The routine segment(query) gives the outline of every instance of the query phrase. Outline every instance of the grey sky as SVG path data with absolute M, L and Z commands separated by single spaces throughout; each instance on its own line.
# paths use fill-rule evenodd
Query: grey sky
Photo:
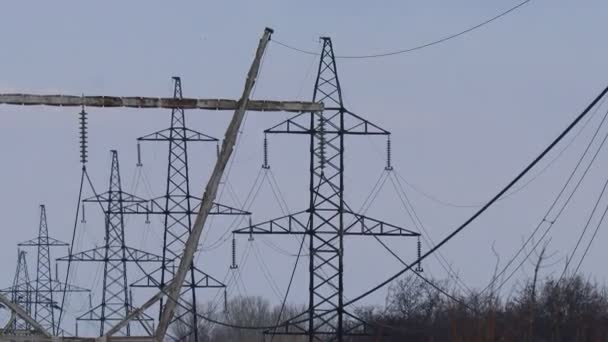
M 393 132 L 395 169 L 409 182 L 443 200 L 462 204 L 481 202 L 490 197 L 541 150 L 605 86 L 608 50 L 602 42 L 608 5 L 605 1 L 534 0 L 517 12 L 468 35 L 434 47 L 404 55 L 372 60 L 341 60 L 337 61 L 347 107 Z M 178 6 L 159 1 L 101 2 L 58 1 L 53 3 L 26 1 L 4 2 L 0 14 L 0 31 L 4 32 L 0 52 L 0 91 L 100 95 L 171 96 L 171 75 L 182 76 L 185 97 L 238 97 L 258 39 L 265 25 L 275 29 L 275 39 L 309 50 L 319 50 L 318 36 L 331 35 L 337 54 L 366 54 L 418 45 L 471 26 L 512 6 L 516 1 L 422 1 L 387 1 L 375 6 L 366 1 L 266 1 L 182 2 Z M 4 234 L 0 242 L 2 286 L 10 285 L 16 258 L 16 243 L 36 235 L 39 203 L 46 203 L 51 234 L 65 241 L 70 240 L 79 178 L 76 109 L 0 106 L 0 152 L 3 157 L 0 206 Z M 496 263 L 490 247 L 494 241 L 504 263 L 538 222 L 592 133 L 588 128 L 551 168 L 522 191 L 499 204 L 445 248 L 444 253 L 467 284 L 474 287 L 485 286 Z M 169 126 L 169 110 L 90 109 L 90 173 L 99 192 L 107 188 L 109 149 L 118 148 L 124 187 L 132 190 L 135 171 L 135 137 Z M 270 44 L 254 96 L 260 99 L 310 99 L 317 59 Z M 307 145 L 296 137 L 272 137 L 270 146 L 273 171 L 292 211 L 304 209 L 307 202 Z M 351 298 L 400 269 L 398 263 L 374 241 L 346 241 L 347 296 Z M 288 114 L 249 113 L 228 181 L 242 200 L 251 186 L 261 164 L 262 130 L 285 118 Z M 384 168 L 384 140 L 352 138 L 347 145 L 347 199 L 357 209 Z M 552 260 L 562 259 L 571 248 L 604 177 L 602 169 L 596 165 L 580 197 L 555 228 L 549 250 L 558 252 Z M 408 187 L 406 189 L 433 238 L 438 240 L 475 210 L 438 205 Z M 286 286 L 294 259 L 277 253 L 264 239 L 295 253 L 298 245 L 294 239 L 259 238 L 254 242 L 282 292 Z M 143 147 L 145 169 L 154 195 L 163 194 L 167 146 L 149 144 Z M 231 287 L 231 295 L 258 294 L 278 302 L 261 273 L 259 261 L 252 252 L 241 272 L 246 289 Z M 397 202 L 394 191 L 388 183 L 367 215 L 412 227 L 412 223 Z M 129 244 L 159 253 L 161 231 L 158 219 L 148 228 L 140 218 L 131 218 L 127 225 Z M 191 146 L 193 190 L 200 192 L 214 161 L 215 146 Z M 230 113 L 191 111 L 186 114 L 191 127 L 217 137 L 222 136 Z M 200 256 L 199 265 L 221 279 L 228 270 L 230 241 Z M 604 282 L 605 232 L 601 231 L 582 269 L 599 281 Z M 79 227 L 79 250 L 100 244 L 103 231 L 101 217 L 90 207 L 87 227 Z M 253 207 L 258 222 L 282 215 L 266 183 Z M 207 245 L 219 240 L 232 221 L 218 218 L 205 234 Z M 300 267 L 290 301 L 303 303 L 307 286 L 304 265 Z M 81 264 L 74 283 L 92 287 L 96 268 Z M 404 259 L 413 260 L 415 241 L 390 241 Z M 445 273 L 433 259 L 425 267 L 432 276 L 445 277 Z M 364 303 L 381 305 L 386 292 L 382 290 Z M 545 276 L 562 269 L 562 263 L 543 271 Z M 248 241 L 241 237 L 238 254 L 244 253 Z M 227 189 L 222 201 L 236 205 Z M 136 190 L 139 195 L 149 196 L 142 182 Z M 607 156 L 600 155 L 598 165 L 605 166 Z M 30 271 L 35 267 L 33 250 L 30 254 Z M 70 305 L 77 312 L 80 304 Z

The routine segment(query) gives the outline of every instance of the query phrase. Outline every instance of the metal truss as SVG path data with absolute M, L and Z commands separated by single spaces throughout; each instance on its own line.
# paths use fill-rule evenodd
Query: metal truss
M 65 285 L 53 279 L 51 266 L 52 260 L 50 250 L 51 247 L 67 247 L 69 245 L 56 239 L 49 237 L 46 210 L 45 205 L 40 205 L 40 215 L 38 235 L 36 238 L 18 244 L 18 246 L 37 247 L 37 261 L 36 278 L 30 285 L 34 289 L 33 296 L 33 306 L 34 304 L 33 316 L 45 329 L 55 335 L 59 333 L 55 318 L 57 313 L 55 312 L 61 308 L 57 305 L 57 296 L 66 292 L 88 292 L 88 290 L 71 285 Z M 14 288 L 16 292 L 26 284 L 20 284 Z
M 191 234 L 192 216 L 198 213 L 202 199 L 191 194 L 189 181 L 188 142 L 219 142 L 216 138 L 187 128 L 184 107 L 174 107 L 171 113 L 171 127 L 139 138 L 137 142 L 146 141 L 164 141 L 169 143 L 169 150 L 167 170 L 166 192 L 164 196 L 150 200 L 145 203 L 139 202 L 130 204 L 125 207 L 128 213 L 137 214 L 155 214 L 164 216 L 164 230 L 162 262 L 160 268 L 140 279 L 130 286 L 137 287 L 147 287 L 162 288 L 174 277 L 175 273 L 173 262 L 179 262 L 185 249 L 187 241 Z M 189 335 L 177 337 L 180 339 L 191 338 L 198 342 L 197 316 L 197 288 L 221 288 L 225 286 L 222 282 L 199 269 L 192 263 L 190 267 L 189 275 L 183 285 L 180 297 L 183 305 L 189 308 L 174 317 L 173 322 L 177 320 L 187 329 Z M 210 214 L 215 215 L 247 215 L 251 213 L 219 203 L 213 203 Z M 173 98 L 177 101 L 183 99 L 181 79 L 173 76 L 174 86 Z M 162 313 L 163 303 L 162 299 L 160 303 Z
M 98 321 L 100 325 L 100 336 L 111 327 L 108 323 L 122 321 L 132 310 L 132 299 L 128 290 L 127 271 L 127 262 L 159 262 L 163 260 L 161 256 L 155 255 L 126 245 L 124 234 L 124 206 L 136 203 L 142 203 L 146 201 L 122 191 L 119 164 L 117 151 L 111 150 L 112 159 L 108 191 L 85 200 L 85 202 L 99 202 L 103 208 L 105 219 L 105 231 L 104 246 L 71 254 L 57 260 L 64 261 L 89 262 L 102 262 L 104 266 L 103 286 L 101 303 L 87 312 L 78 317 L 76 321 Z M 143 321 L 152 319 L 145 317 L 140 319 L 140 322 L 149 333 L 151 331 Z M 123 335 L 130 336 L 130 324 L 122 331 Z
M 323 37 L 323 44 L 313 97 L 313 102 L 324 103 L 325 108 L 323 112 L 299 114 L 266 130 L 265 134 L 304 134 L 310 136 L 310 163 L 309 206 L 307 210 L 236 230 L 236 234 L 302 234 L 309 236 L 309 297 L 308 310 L 300 316 L 308 318 L 306 326 L 292 323 L 299 320 L 290 320 L 285 323 L 285 329 L 273 333 L 300 335 L 307 335 L 310 341 L 343 341 L 345 336 L 366 334 L 366 324 L 345 310 L 343 301 L 344 297 L 343 264 L 345 236 L 383 236 L 416 237 L 419 233 L 352 212 L 344 200 L 344 163 L 345 135 L 389 135 L 389 132 L 351 112 L 344 107 L 331 38 Z
M 26 252 L 18 249 L 18 259 L 12 287 L 11 290 L 11 301 L 22 308 L 28 315 L 31 315 L 34 289 L 31 284 L 27 265 Z M 31 331 L 32 327 L 26 320 L 19 316 L 14 316 L 7 328 L 8 333 L 13 332 L 27 333 Z

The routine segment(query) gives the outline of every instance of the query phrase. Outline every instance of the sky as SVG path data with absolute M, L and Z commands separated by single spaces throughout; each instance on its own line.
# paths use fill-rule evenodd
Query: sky
M 467 35 L 412 53 L 377 59 L 337 60 L 346 107 L 392 132 L 394 172 L 404 180 L 404 189 L 432 240 L 439 240 L 474 212 L 477 206 L 491 197 L 558 135 L 605 86 L 608 49 L 602 42 L 608 5 L 605 1 L 534 0 L 512 14 Z M 182 1 L 179 5 L 158 1 L 103 2 L 56 1 L 51 3 L 27 1 L 4 2 L 1 13 L 0 92 L 62 93 L 71 95 L 172 96 L 171 76 L 181 76 L 185 97 L 239 98 L 257 43 L 265 27 L 274 28 L 273 39 L 307 50 L 319 51 L 319 36 L 331 36 L 337 55 L 372 54 L 419 45 L 468 28 L 515 5 L 515 1 L 462 0 L 388 1 L 372 5 L 365 1 L 236 1 L 225 2 Z M 3 233 L 0 242 L 0 278 L 3 287 L 11 285 L 16 259 L 16 243 L 35 237 L 38 225 L 38 206 L 45 203 L 52 237 L 70 242 L 74 223 L 80 173 L 76 108 L 2 106 L 0 110 L 0 153 L 4 159 L 0 180 L 0 211 Z M 577 161 L 601 117 L 596 114 L 574 140 L 570 137 L 534 171 L 532 181 L 496 205 L 441 250 L 464 283 L 473 288 L 483 288 L 491 278 L 497 263 L 502 267 L 540 221 Z M 136 168 L 136 138 L 169 126 L 169 110 L 89 109 L 89 171 L 98 192 L 107 187 L 111 149 L 118 149 L 124 188 L 146 198 L 164 194 L 167 146 L 157 142 L 142 145 L 143 168 Z M 197 265 L 229 283 L 229 296 L 260 295 L 277 304 L 285 293 L 299 244 L 296 238 L 258 237 L 253 243 L 242 237 L 237 240 L 237 255 L 244 260 L 237 273 L 230 271 L 230 230 L 247 224 L 217 217 L 205 230 Z M 270 43 L 253 96 L 254 99 L 309 100 L 312 94 L 317 58 Z M 289 117 L 287 113 L 248 113 L 219 201 L 236 206 L 242 204 L 261 169 L 263 130 Z M 604 182 L 605 153 L 600 153 L 579 193 L 549 235 L 548 258 L 540 276 L 559 276 Z M 307 208 L 307 140 L 291 136 L 271 136 L 269 151 L 272 172 L 291 213 Z M 345 243 L 346 298 L 352 298 L 398 271 L 401 264 L 373 240 L 354 238 Z M 346 199 L 359 209 L 385 168 L 384 138 L 348 138 L 346 149 Z M 393 186 L 388 181 L 365 214 L 415 229 Z M 127 244 L 160 254 L 162 226 L 158 216 L 149 224 L 137 216 L 126 220 Z M 214 144 L 190 146 L 192 190 L 200 195 L 215 161 Z M 189 127 L 221 138 L 231 115 L 227 112 L 187 111 Z M 103 217 L 90 206 L 86 224 L 77 224 L 75 252 L 103 243 Z M 604 267 L 606 232 L 601 228 L 581 270 L 591 279 L 604 284 L 608 275 Z M 263 221 L 283 215 L 267 179 L 252 204 L 253 221 Z M 72 283 L 94 289 L 93 304 L 99 303 L 100 265 L 78 264 Z M 288 301 L 303 304 L 307 297 L 306 259 L 301 260 Z M 415 240 L 398 238 L 386 241 L 404 260 L 415 260 Z M 528 261 L 503 290 L 509 296 L 532 272 L 533 266 Z M 85 311 L 89 300 L 73 297 L 68 306 L 67 327 L 73 326 L 73 317 Z M 425 263 L 425 275 L 440 279 L 448 276 L 433 257 Z M 385 288 L 362 301 L 361 305 L 383 305 L 387 293 Z M 135 292 L 136 303 L 142 303 L 151 292 Z M 218 293 L 210 290 L 201 296 L 207 300 L 218 299 Z M 35 269 L 35 252 L 29 251 L 30 273 Z M 66 250 L 53 250 L 53 258 L 65 255 Z M 139 277 L 134 268 L 128 280 Z

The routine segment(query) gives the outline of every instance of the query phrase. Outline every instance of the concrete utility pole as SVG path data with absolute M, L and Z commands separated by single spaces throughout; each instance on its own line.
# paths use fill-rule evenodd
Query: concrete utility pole
M 191 263 L 205 223 L 216 196 L 220 181 L 223 175 L 224 170 L 233 151 L 239 130 L 242 123 L 252 89 L 259 72 L 260 63 L 267 45 L 270 40 L 273 30 L 266 28 L 258 46 L 255 57 L 248 74 L 243 92 L 239 104 L 227 129 L 220 153 L 213 172 L 205 189 L 202 203 L 194 224 L 192 232 L 187 242 L 183 257 L 180 261 L 177 273 L 174 279 L 174 283 L 181 284 L 183 283 L 188 270 Z M 162 313 L 156 333 L 156 337 L 159 342 L 163 340 L 177 304 L 177 299 L 179 295 L 180 286 L 172 286 L 168 292 L 168 300 Z

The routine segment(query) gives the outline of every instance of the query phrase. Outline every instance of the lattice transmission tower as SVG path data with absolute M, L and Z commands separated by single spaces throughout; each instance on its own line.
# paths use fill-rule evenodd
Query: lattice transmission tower
M 46 329 L 53 334 L 60 335 L 57 319 L 57 310 L 61 310 L 58 304 L 60 294 L 67 293 L 89 292 L 89 290 L 73 285 L 67 285 L 58 281 L 58 279 L 54 279 L 52 272 L 52 266 L 51 247 L 68 247 L 68 244 L 60 241 L 49 236 L 46 209 L 45 205 L 40 205 L 40 217 L 38 235 L 36 238 L 17 244 L 21 246 L 37 247 L 36 277 L 32 286 L 34 289 L 34 313 L 33 317 Z
M 313 102 L 322 102 L 325 106 L 324 112 L 299 114 L 265 131 L 266 134 L 293 134 L 306 135 L 310 137 L 309 196 L 309 205 L 306 210 L 236 230 L 235 234 L 276 234 L 281 235 L 296 234 L 308 237 L 309 269 L 309 302 L 307 311 L 285 323 L 285 328 L 271 333 L 294 335 L 307 335 L 310 341 L 343 341 L 344 336 L 366 334 L 366 324 L 344 308 L 344 238 L 348 236 L 379 237 L 383 236 L 416 237 L 419 233 L 353 212 L 344 199 L 344 156 L 346 136 L 382 135 L 389 136 L 389 132 L 349 111 L 344 105 L 331 38 L 322 37 L 323 43 L 313 95 Z
M 198 212 L 202 198 L 192 195 L 190 188 L 188 144 L 192 142 L 208 142 L 217 143 L 218 139 L 191 129 L 187 127 L 184 108 L 174 107 L 171 112 L 171 118 L 170 127 L 138 138 L 138 143 L 144 141 L 168 142 L 168 162 L 167 167 L 166 190 L 165 195 L 151 200 L 145 209 L 140 205 L 132 207 L 133 211 L 144 214 L 162 215 L 164 222 L 162 263 L 160 268 L 133 284 L 132 287 L 164 287 L 174 276 L 174 263 L 179 263 L 187 241 L 190 235 L 193 221 L 192 216 Z M 185 331 L 185 336 L 176 336 L 180 340 L 188 338 L 199 341 L 197 325 L 198 319 L 197 304 L 197 289 L 206 288 L 221 288 L 226 287 L 223 283 L 200 269 L 192 263 L 181 294 L 181 306 L 189 309 L 177 312 L 172 322 L 178 322 Z M 248 212 L 222 204 L 214 203 L 210 215 L 248 215 Z M 173 98 L 177 100 L 183 100 L 181 77 L 173 77 L 174 85 Z M 163 307 L 162 299 L 160 304 L 161 312 Z
M 97 203 L 102 206 L 105 218 L 105 229 L 104 246 L 72 254 L 58 260 L 76 262 L 102 262 L 104 267 L 101 303 L 76 319 L 80 321 L 89 321 L 100 322 L 100 336 L 115 322 L 123 320 L 132 309 L 132 299 L 128 289 L 127 262 L 148 263 L 161 261 L 162 257 L 127 246 L 125 240 L 124 219 L 125 207 L 135 204 L 147 203 L 147 201 L 136 196 L 123 192 L 121 181 L 118 156 L 117 151 L 111 150 L 112 159 L 108 191 L 83 200 L 87 203 Z M 146 324 L 149 318 L 142 318 L 139 322 L 145 330 L 150 330 Z M 121 333 L 127 336 L 131 335 L 131 325 L 127 326 Z
M 10 290 L 12 302 L 18 305 L 31 315 L 33 300 L 33 294 L 34 290 L 31 284 L 27 265 L 26 252 L 22 250 L 18 250 L 18 255 L 17 264 L 12 286 Z M 29 334 L 31 327 L 26 321 L 13 313 L 8 324 L 8 330 L 16 334 Z

